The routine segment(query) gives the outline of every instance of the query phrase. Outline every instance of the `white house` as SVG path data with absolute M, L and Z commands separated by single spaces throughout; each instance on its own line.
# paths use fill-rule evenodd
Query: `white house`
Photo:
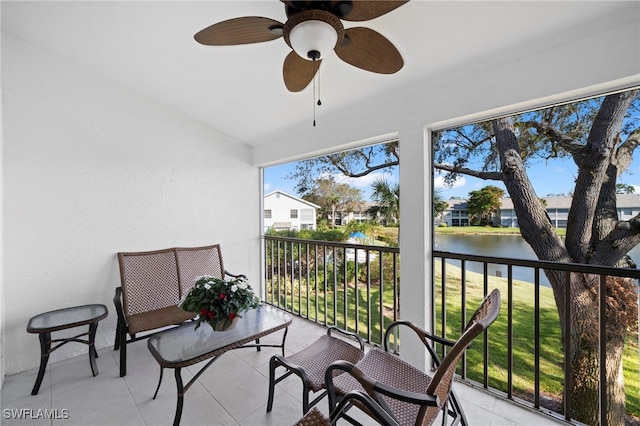
M 546 203 L 546 211 L 555 228 L 566 228 L 569 211 L 573 197 L 567 196 L 549 196 L 543 198 Z M 466 204 L 466 200 L 448 200 L 449 207 L 435 221 L 436 226 L 440 223 L 445 223 L 449 226 L 470 226 L 469 216 Z M 617 212 L 619 220 L 628 220 L 640 213 L 640 194 L 617 194 Z M 504 227 L 519 227 L 517 216 L 515 212 L 512 200 L 509 198 L 503 198 L 499 209 L 495 214 L 493 219 L 494 225 L 500 225 Z
M 437 226 L 441 223 L 445 223 L 449 226 L 470 226 L 470 220 L 467 208 L 467 200 L 461 199 L 451 199 L 446 201 L 449 205 L 439 216 L 435 218 L 435 225 Z
M 278 190 L 264 196 L 264 227 L 265 231 L 270 229 L 281 230 L 293 230 L 316 229 L 316 211 L 320 206 Z

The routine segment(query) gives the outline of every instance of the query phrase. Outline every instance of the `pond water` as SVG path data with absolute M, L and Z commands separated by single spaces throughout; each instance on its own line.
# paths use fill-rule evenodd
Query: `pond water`
M 483 256 L 491 256 L 517 259 L 536 260 L 537 258 L 531 248 L 520 235 L 462 235 L 440 234 L 435 233 L 435 250 L 464 254 L 471 254 Z M 513 279 L 534 282 L 534 271 L 530 268 L 513 267 Z M 489 275 L 507 277 L 507 265 L 488 264 Z M 483 264 L 476 262 L 466 262 L 466 267 L 468 271 L 483 273 Z M 631 258 L 640 266 L 640 247 L 636 247 L 630 253 Z M 546 276 L 541 273 L 540 278 L 541 284 L 549 286 Z M 459 266 L 460 262 L 452 259 L 449 263 Z

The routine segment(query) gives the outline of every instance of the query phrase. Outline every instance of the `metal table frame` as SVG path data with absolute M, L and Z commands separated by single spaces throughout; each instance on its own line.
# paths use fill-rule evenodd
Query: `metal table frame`
M 30 319 L 27 326 L 27 332 L 39 334 L 41 352 L 39 372 L 36 381 L 30 395 L 37 395 L 42 382 L 50 354 L 62 346 L 70 342 L 83 343 L 89 345 L 89 359 L 93 377 L 99 374 L 96 360 L 98 356 L 95 346 L 95 337 L 99 321 L 108 316 L 108 311 L 105 305 L 99 304 L 93 304 L 67 308 L 46 312 L 35 316 Z M 51 332 L 77 327 L 89 324 L 89 331 L 71 337 L 59 339 L 52 339 Z M 86 335 L 89 339 L 79 339 Z M 53 347 L 51 343 L 60 343 Z
M 195 381 L 223 354 L 234 349 L 255 347 L 259 352 L 262 347 L 281 348 L 284 357 L 285 344 L 288 328 L 292 321 L 291 315 L 279 309 L 266 305 L 259 305 L 256 309 L 243 313 L 243 318 L 238 319 L 235 327 L 225 331 L 213 331 L 209 325 L 203 324 L 196 331 L 194 322 L 184 324 L 176 328 L 161 332 L 150 337 L 147 344 L 148 348 L 160 366 L 160 377 L 153 399 L 157 396 L 162 381 L 164 368 L 173 368 L 176 382 L 177 394 L 177 402 L 173 425 L 177 426 L 180 422 L 183 408 L 184 395 Z M 181 374 L 182 368 L 198 363 L 209 360 L 191 379 L 185 386 Z M 284 329 L 281 345 L 260 343 L 260 338 L 277 331 Z

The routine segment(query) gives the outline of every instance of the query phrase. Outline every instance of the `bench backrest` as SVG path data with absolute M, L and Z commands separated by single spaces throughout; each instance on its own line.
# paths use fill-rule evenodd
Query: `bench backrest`
M 216 278 L 224 279 L 225 275 L 220 246 L 218 245 L 190 248 L 175 248 L 178 273 L 178 277 L 180 285 L 180 298 L 184 297 L 194 285 L 196 278 L 206 275 L 212 276 Z
M 210 246 L 189 248 L 174 248 L 143 252 L 118 252 L 124 312 L 127 316 L 171 306 L 176 306 L 193 285 L 197 277 L 207 274 L 224 279 L 224 272 L 221 253 L 219 244 Z

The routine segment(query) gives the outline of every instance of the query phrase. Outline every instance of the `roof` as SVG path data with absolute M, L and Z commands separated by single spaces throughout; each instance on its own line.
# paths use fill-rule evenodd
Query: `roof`
M 279 190 L 277 190 L 272 192 L 265 195 L 264 197 L 265 199 L 272 196 L 276 194 L 280 194 L 289 198 L 308 205 L 316 209 L 320 209 L 321 207 L 320 206 L 303 199 L 294 196 Z
M 551 196 L 547 197 L 540 197 L 546 201 L 546 209 L 558 209 L 562 208 L 566 209 L 570 208 L 572 201 L 572 197 L 568 196 Z M 632 207 L 636 208 L 640 207 L 640 194 L 617 194 L 617 199 L 616 208 L 628 208 Z M 501 209 L 514 209 L 511 198 L 504 198 L 501 203 Z

